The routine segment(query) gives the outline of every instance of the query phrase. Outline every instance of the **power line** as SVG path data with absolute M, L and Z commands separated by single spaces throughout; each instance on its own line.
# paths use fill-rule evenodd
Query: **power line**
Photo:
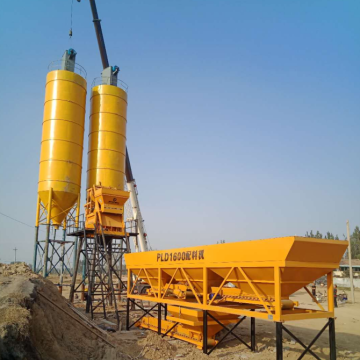
M 16 219 L 1 212 L 0 211 L 0 215 L 4 216 L 12 220 L 22 224 L 29 227 L 34 228 L 34 226 L 32 226 L 21 221 Z

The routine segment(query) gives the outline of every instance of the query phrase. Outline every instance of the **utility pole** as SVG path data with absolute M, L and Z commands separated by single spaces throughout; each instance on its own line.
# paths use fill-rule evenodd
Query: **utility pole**
M 18 249 L 16 247 L 13 249 L 15 253 L 15 264 L 16 262 L 16 252 Z
M 353 278 L 352 265 L 351 246 L 350 231 L 349 227 L 349 223 L 348 219 L 346 223 L 347 225 L 347 239 L 349 243 L 348 248 L 349 265 L 350 281 L 350 285 L 352 301 L 353 305 L 355 302 L 354 292 L 353 283 Z

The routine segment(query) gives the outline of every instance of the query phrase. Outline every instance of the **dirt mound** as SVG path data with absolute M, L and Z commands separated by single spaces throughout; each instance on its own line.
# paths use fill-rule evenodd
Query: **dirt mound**
M 8 276 L 17 275 L 31 274 L 35 277 L 37 277 L 37 275 L 32 273 L 32 272 L 31 268 L 24 262 L 20 262 L 22 263 L 8 264 L 1 264 L 0 262 L 0 275 Z
M 66 301 L 59 293 L 55 285 L 39 276 L 32 273 L 26 265 L 22 264 L 5 265 L 0 264 L 1 273 L 0 278 L 0 349 L 1 359 L 47 359 L 51 360 L 74 359 L 124 359 L 123 355 L 101 338 L 111 342 L 111 338 L 95 329 L 90 328 L 81 318 L 70 309 Z
M 146 338 L 139 341 L 139 344 L 143 346 L 143 350 L 142 350 L 140 355 L 148 359 L 153 360 L 162 359 L 162 358 L 166 359 L 173 358 L 176 353 L 176 348 L 172 345 L 166 340 L 165 340 L 155 332 L 149 331 Z

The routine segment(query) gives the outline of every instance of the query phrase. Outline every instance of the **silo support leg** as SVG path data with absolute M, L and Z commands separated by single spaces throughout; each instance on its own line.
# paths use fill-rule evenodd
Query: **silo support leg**
M 50 238 L 50 226 L 48 223 L 46 233 L 46 238 L 44 248 L 43 272 L 43 277 L 46 278 L 48 274 L 48 254 Z
M 282 332 L 282 323 L 280 322 L 276 322 L 276 360 L 283 360 L 283 348 L 282 339 L 283 341 Z
M 35 237 L 34 246 L 33 263 L 33 267 L 32 269 L 34 273 L 37 273 L 37 259 L 38 241 L 38 237 L 39 227 L 37 226 L 35 226 Z

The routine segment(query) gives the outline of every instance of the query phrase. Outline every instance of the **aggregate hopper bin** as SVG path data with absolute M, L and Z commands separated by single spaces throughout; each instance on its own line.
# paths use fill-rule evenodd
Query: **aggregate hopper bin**
M 330 296 L 326 311 L 319 303 L 319 310 L 300 309 L 290 297 L 293 293 L 324 275 L 328 276 L 327 291 L 332 294 L 332 271 L 338 267 L 340 260 L 348 245 L 347 241 L 325 240 L 292 236 L 260 240 L 229 243 L 161 251 L 126 254 L 125 257 L 129 278 L 128 296 L 133 299 L 145 299 L 163 303 L 231 314 L 250 316 L 276 321 L 282 321 L 309 318 L 334 317 L 332 300 Z M 150 284 L 150 288 L 145 295 L 136 294 L 136 284 L 140 281 Z

